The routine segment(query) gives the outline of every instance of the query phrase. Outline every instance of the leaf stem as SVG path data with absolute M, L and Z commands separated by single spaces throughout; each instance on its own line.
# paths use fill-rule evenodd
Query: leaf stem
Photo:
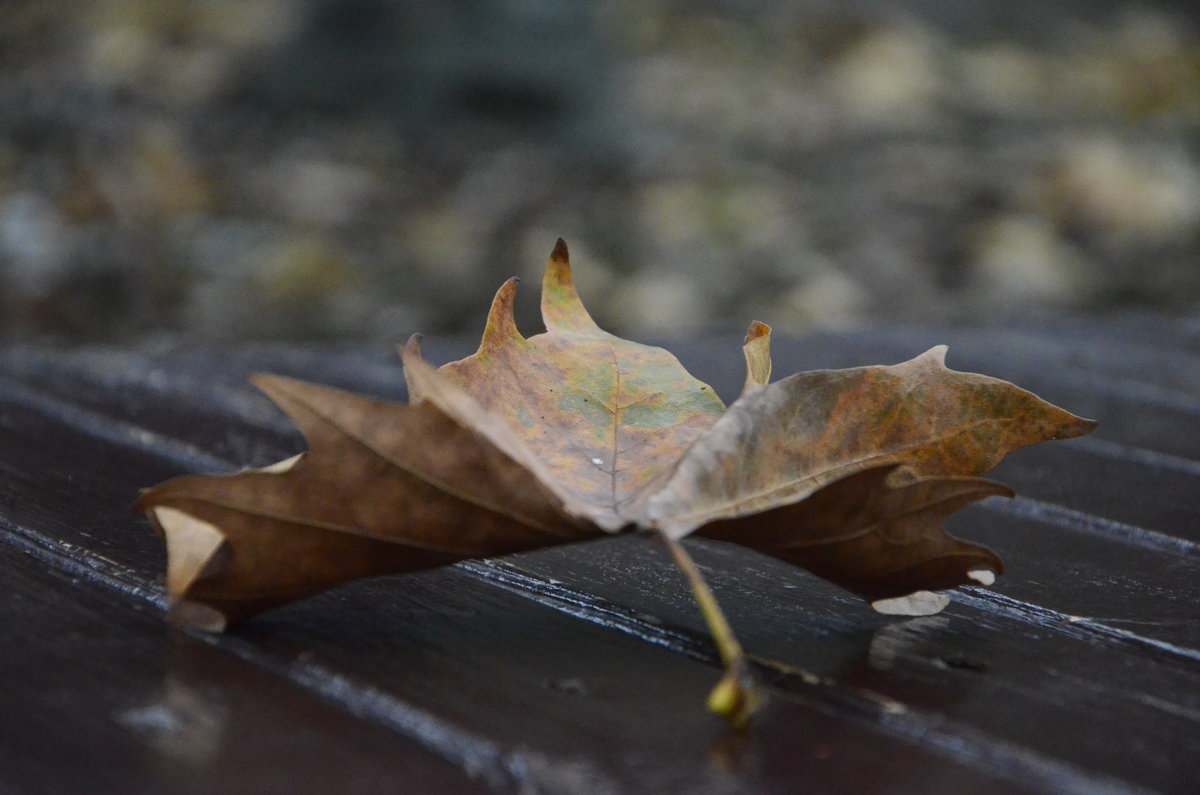
M 694 561 L 679 541 L 660 532 L 662 539 L 676 564 L 687 580 L 702 613 L 726 670 L 725 674 L 709 695 L 707 705 L 709 710 L 725 718 L 736 728 L 741 729 L 746 726 L 751 715 L 766 703 L 766 695 L 753 676 L 749 661 L 720 607 Z

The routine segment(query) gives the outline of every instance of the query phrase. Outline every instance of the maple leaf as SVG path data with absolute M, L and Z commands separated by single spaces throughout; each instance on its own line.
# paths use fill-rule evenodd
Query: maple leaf
M 1095 426 L 1005 381 L 946 369 L 942 346 L 901 365 L 807 372 L 770 383 L 770 327 L 752 323 L 743 348 L 747 377 L 741 395 L 727 409 L 711 388 L 693 378 L 669 351 L 618 338 L 597 327 L 574 289 L 566 245 L 559 240 L 545 270 L 540 304 L 547 332 L 525 339 L 513 322 L 514 278 L 496 293 L 477 352 L 436 370 L 421 358 L 418 336 L 401 351 L 410 402 L 398 405 L 284 377 L 260 375 L 252 379 L 299 426 L 310 450 L 271 467 L 228 475 L 180 477 L 143 492 L 138 504 L 167 542 L 170 620 L 212 630 L 351 579 L 412 571 L 632 530 L 649 531 L 660 536 L 691 584 L 729 670 L 710 698 L 710 707 L 741 724 L 760 702 L 744 654 L 679 540 L 691 533 L 744 545 L 798 565 L 870 600 L 881 612 L 935 613 L 947 600 L 935 591 L 972 583 L 990 584 L 1003 565 L 991 550 L 949 537 L 939 527 L 944 516 L 983 497 L 1012 495 L 1006 486 L 978 478 L 1018 446 L 1087 433 Z

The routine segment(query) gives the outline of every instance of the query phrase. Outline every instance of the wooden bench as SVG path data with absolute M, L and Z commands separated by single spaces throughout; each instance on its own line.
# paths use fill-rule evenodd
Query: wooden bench
M 222 636 L 180 631 L 164 625 L 163 545 L 130 507 L 138 489 L 179 473 L 265 465 L 303 448 L 291 425 L 243 379 L 249 371 L 269 370 L 397 399 L 404 397 L 400 366 L 392 351 L 269 346 L 211 350 L 52 350 L 11 346 L 0 353 L 0 790 L 4 792 L 862 792 L 1197 792 L 1200 769 L 1200 324 L 1136 317 L 1118 325 L 1063 321 L 1023 327 L 897 328 L 776 339 L 776 372 L 901 361 L 937 342 L 950 343 L 950 366 L 1006 378 L 1101 424 L 1093 436 L 1017 451 L 992 474 L 1018 489 L 1017 500 L 990 500 L 951 517 L 949 531 L 1000 551 L 1009 569 L 993 588 L 963 589 L 944 613 L 925 618 L 891 619 L 811 575 L 746 550 L 702 541 L 688 542 L 747 650 L 759 658 L 772 703 L 742 735 L 704 711 L 703 699 L 720 674 L 719 663 L 687 587 L 659 545 L 634 535 L 354 584 L 262 616 Z M 738 335 L 670 345 L 693 372 L 729 399 L 742 378 Z M 436 363 L 468 353 L 472 343 L 427 340 L 426 353 Z

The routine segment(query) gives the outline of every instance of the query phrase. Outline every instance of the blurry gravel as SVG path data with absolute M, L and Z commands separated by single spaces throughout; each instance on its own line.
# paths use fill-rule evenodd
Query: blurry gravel
M 658 335 L 763 320 L 789 330 L 880 321 L 1009 319 L 1063 312 L 1113 316 L 1132 310 L 1200 314 L 1200 16 L 1189 3 L 1013 2 L 1008 3 L 618 0 L 405 3 L 380 0 L 111 0 L 101 3 L 6 1 L 0 9 L 0 338 L 54 342 L 286 339 L 402 340 L 411 332 L 478 331 L 492 291 L 510 274 L 527 277 L 518 313 L 527 333 L 537 331 L 536 283 L 555 236 L 567 238 L 584 298 L 602 325 L 620 332 Z

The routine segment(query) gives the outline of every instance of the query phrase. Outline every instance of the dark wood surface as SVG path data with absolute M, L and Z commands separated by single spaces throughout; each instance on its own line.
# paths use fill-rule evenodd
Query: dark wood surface
M 901 361 L 940 341 L 951 343 L 950 366 L 1005 377 L 1101 424 L 1095 435 L 1015 452 L 993 474 L 1019 491 L 1018 500 L 991 500 L 951 517 L 950 531 L 999 550 L 1009 569 L 994 588 L 959 591 L 944 614 L 925 618 L 891 619 L 801 571 L 734 546 L 687 542 L 771 690 L 771 704 L 745 734 L 733 733 L 702 707 L 719 674 L 718 660 L 684 582 L 652 539 L 629 536 L 349 585 L 262 616 L 223 636 L 177 631 L 163 624 L 163 545 L 130 507 L 138 488 L 186 471 L 216 472 L 270 463 L 303 448 L 290 424 L 243 380 L 248 372 L 267 369 L 396 399 L 404 395 L 400 368 L 391 351 L 273 347 L 140 351 L 9 348 L 0 355 L 0 792 L 898 792 L 1196 792 L 1200 766 L 1200 327 L 1176 321 L 1137 319 L 1121 324 L 1055 322 L 1031 327 L 867 330 L 776 341 L 776 372 Z M 694 373 L 729 398 L 742 380 L 738 336 L 670 344 Z M 470 343 L 428 341 L 428 357 L 439 362 L 469 352 Z

